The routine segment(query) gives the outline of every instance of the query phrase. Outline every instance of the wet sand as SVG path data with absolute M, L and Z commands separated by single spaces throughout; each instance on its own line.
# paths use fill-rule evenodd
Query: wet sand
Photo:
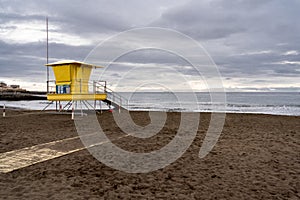
M 200 113 L 200 125 L 194 142 L 181 158 L 165 168 L 145 174 L 130 174 L 110 168 L 96 160 L 87 150 L 81 150 L 53 159 L 42 162 L 6 173 L 0 173 L 0 197 L 6 199 L 300 199 L 300 117 L 245 114 L 227 114 L 225 124 L 220 139 L 212 151 L 204 159 L 199 159 L 198 154 L 210 121 L 210 113 Z M 0 153 L 3 153 L 36 145 L 79 136 L 70 115 L 62 115 L 24 111 L 8 110 L 5 118 L 0 117 Z M 114 121 L 111 113 L 105 112 L 99 116 L 99 120 L 106 134 L 115 144 L 124 149 L 134 152 L 148 152 L 159 149 L 170 142 L 176 133 L 180 122 L 180 113 L 168 113 L 168 119 L 160 133 L 148 139 L 140 139 L 132 137 L 124 137 L 116 140 L 124 134 Z M 137 124 L 144 126 L 150 122 L 148 112 L 131 112 L 132 117 Z M 76 142 L 76 146 L 80 147 L 80 143 Z

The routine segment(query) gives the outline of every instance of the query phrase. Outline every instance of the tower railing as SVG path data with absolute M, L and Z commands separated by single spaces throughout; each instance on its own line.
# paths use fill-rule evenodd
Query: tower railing
M 107 82 L 105 81 L 93 81 L 81 79 L 75 79 L 70 85 L 70 87 L 77 88 L 76 91 L 72 91 L 72 89 L 70 89 L 69 94 L 106 94 L 107 96 L 107 100 L 110 101 L 113 106 L 118 106 L 119 108 L 121 107 L 127 110 L 129 106 L 129 102 L 127 98 L 107 87 Z M 55 80 L 49 80 L 47 86 L 48 84 L 48 94 L 59 94 L 61 93 L 57 93 L 56 82 Z M 85 87 L 87 87 L 87 89 L 83 91 L 81 89 Z
M 116 92 L 111 89 L 107 87 L 106 81 L 98 81 L 97 84 L 100 88 L 104 88 L 104 92 L 107 94 L 107 100 L 108 100 L 114 104 L 114 106 L 118 106 L 120 109 L 121 107 L 128 110 L 129 108 L 129 100 L 125 97 Z

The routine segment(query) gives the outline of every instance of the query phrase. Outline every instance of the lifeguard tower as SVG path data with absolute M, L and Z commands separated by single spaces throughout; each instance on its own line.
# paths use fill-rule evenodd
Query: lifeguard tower
M 75 103 L 76 106 L 78 101 L 79 102 L 89 109 L 96 109 L 96 101 L 99 101 L 101 109 L 101 101 L 105 102 L 109 107 L 110 109 L 112 104 L 114 107 L 118 106 L 120 110 L 122 103 L 122 97 L 116 93 L 106 87 L 106 81 L 91 81 L 90 76 L 93 69 L 102 67 L 78 61 L 70 60 L 63 60 L 57 62 L 46 64 L 47 67 L 51 67 L 54 73 L 55 79 L 54 81 L 47 80 L 47 100 L 52 102 L 58 102 L 60 112 L 66 108 L 69 109 Z M 69 102 L 62 108 L 61 101 Z M 87 101 L 94 101 L 94 105 L 92 105 Z M 57 105 L 56 108 L 57 111 Z

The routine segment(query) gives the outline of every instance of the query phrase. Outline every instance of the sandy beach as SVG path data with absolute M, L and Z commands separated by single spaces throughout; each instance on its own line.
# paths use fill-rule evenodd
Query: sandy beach
M 0 173 L 0 196 L 4 199 L 300 199 L 300 117 L 247 114 L 227 114 L 225 124 L 220 139 L 212 151 L 203 159 L 198 158 L 198 154 L 211 118 L 209 113 L 200 113 L 200 125 L 195 139 L 190 147 L 180 159 L 165 168 L 153 172 L 142 174 L 130 174 L 110 168 L 96 160 L 86 149 L 81 150 L 6 173 Z M 35 111 L 7 110 L 6 118 L 0 117 L 0 154 L 33 146 L 69 138 L 75 138 L 73 143 L 79 149 L 84 147 L 78 139 L 75 126 L 69 115 L 42 113 Z M 163 129 L 156 135 L 148 139 L 140 139 L 132 137 L 122 137 L 123 133 L 114 121 L 112 113 L 105 112 L 98 116 L 104 131 L 114 144 L 124 149 L 134 152 L 148 152 L 162 147 L 172 140 L 176 133 L 180 122 L 180 113 L 168 113 L 167 121 Z M 149 121 L 148 112 L 132 112 L 131 115 L 136 123 L 140 125 L 147 125 Z M 61 148 L 68 148 L 63 144 Z

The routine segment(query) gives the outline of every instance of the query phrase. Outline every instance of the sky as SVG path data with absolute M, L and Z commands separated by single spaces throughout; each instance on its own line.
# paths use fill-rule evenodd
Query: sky
M 110 0 L 104 1 L 88 0 L 84 1 L 50 0 L 39 1 L 35 0 L 18 1 L 12 0 L 0 0 L 0 80 L 10 84 L 18 84 L 29 90 L 46 90 L 46 31 L 45 19 L 47 15 L 49 20 L 49 61 L 53 62 L 66 59 L 82 61 L 87 60 L 97 46 L 108 39 L 128 30 L 140 28 L 155 27 L 176 31 L 196 41 L 211 58 L 216 65 L 225 90 L 230 92 L 239 91 L 275 91 L 300 92 L 300 0 L 229 0 L 181 0 L 177 1 L 167 0 L 134 0 L 120 1 Z M 149 49 L 129 53 L 120 57 L 109 67 L 93 73 L 104 79 L 113 87 L 123 91 L 130 90 L 149 90 L 153 89 L 178 90 L 185 91 L 182 82 L 177 80 L 179 76 L 189 84 L 195 91 L 204 91 L 208 87 L 195 68 L 202 70 L 201 66 L 193 66 L 181 57 L 171 52 Z M 156 39 L 171 43 L 180 51 L 179 47 L 186 48 L 186 44 L 160 35 Z M 121 48 L 133 45 L 129 41 L 119 40 L 116 46 Z M 166 80 L 162 83 L 153 88 L 154 80 Z M 106 50 L 97 51 L 97 56 L 103 52 L 111 52 L 108 46 Z M 190 48 L 189 54 L 196 53 Z M 126 76 L 131 69 L 131 76 Z

